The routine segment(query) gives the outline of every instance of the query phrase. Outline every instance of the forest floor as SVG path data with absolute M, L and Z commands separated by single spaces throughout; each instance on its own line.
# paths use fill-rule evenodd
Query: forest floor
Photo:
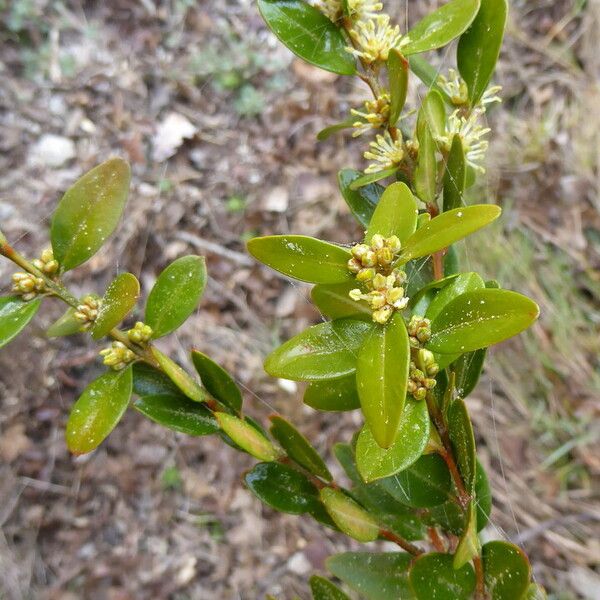
M 296 232 L 347 243 L 360 235 L 336 188 L 336 171 L 360 164 L 360 145 L 343 135 L 318 144 L 315 133 L 367 98 L 364 88 L 296 61 L 266 30 L 252 0 L 105 0 L 0 0 L 0 226 L 21 252 L 35 254 L 47 243 L 48 218 L 62 192 L 83 172 L 115 153 L 127 157 L 133 168 L 132 192 L 125 220 L 106 248 L 70 278 L 76 292 L 101 291 L 120 269 L 138 274 L 146 293 L 159 270 L 182 253 L 205 253 L 211 278 L 200 309 L 179 336 L 165 340 L 163 347 L 184 363 L 191 344 L 207 352 L 234 373 L 245 391 L 247 412 L 261 419 L 276 411 L 292 418 L 321 450 L 349 439 L 358 422 L 358 415 L 323 415 L 302 405 L 302 388 L 267 378 L 261 360 L 275 345 L 320 318 L 307 301 L 307 290 L 255 265 L 244 253 L 244 240 L 256 234 Z M 483 382 L 469 402 L 482 460 L 491 477 L 495 508 L 486 535 L 519 543 L 531 557 L 534 575 L 556 599 L 600 599 L 600 111 L 599 0 L 515 0 L 497 79 L 503 86 L 504 103 L 489 114 L 494 133 L 489 155 L 487 186 L 477 188 L 478 200 L 502 203 L 504 216 L 490 234 L 477 236 L 463 249 L 465 265 L 533 297 L 541 304 L 542 318 L 530 332 L 492 351 Z M 0 355 L 0 598 L 57 600 L 218 599 L 306 598 L 308 573 L 322 569 L 325 556 L 356 545 L 306 519 L 273 513 L 242 487 L 240 478 L 252 462 L 216 440 L 189 438 L 163 430 L 131 410 L 108 440 L 92 455 L 75 459 L 66 452 L 63 431 L 70 405 L 99 368 L 96 347 L 81 337 L 48 341 L 42 331 L 61 311 L 50 302 L 37 323 Z M 413 22 L 438 0 L 396 2 L 399 19 Z M 10 266 L 1 263 L 1 290 L 7 291 Z M 451 66 L 451 52 L 433 59 Z

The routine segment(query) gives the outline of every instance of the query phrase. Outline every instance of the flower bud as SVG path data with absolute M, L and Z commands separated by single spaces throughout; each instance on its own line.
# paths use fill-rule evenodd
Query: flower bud
M 370 268 L 364 268 L 357 274 L 356 279 L 361 282 L 367 282 L 373 280 L 373 279 L 376 275 L 376 273 L 374 269 Z
M 375 250 L 379 250 L 384 248 L 385 240 L 382 235 L 378 234 L 376 234 L 372 236 L 371 241 L 371 248 Z
M 392 315 L 393 311 L 392 307 L 387 305 L 380 309 L 376 310 L 373 314 L 373 321 L 382 324 L 386 324 Z
M 397 254 L 401 249 L 401 243 L 399 239 L 396 235 L 394 235 L 386 239 L 385 244 L 385 245 L 393 254 Z

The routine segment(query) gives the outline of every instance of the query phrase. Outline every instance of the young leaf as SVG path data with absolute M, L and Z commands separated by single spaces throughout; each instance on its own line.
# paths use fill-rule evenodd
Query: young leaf
M 419 257 L 430 255 L 449 246 L 491 223 L 501 215 L 501 209 L 496 205 L 473 205 L 443 213 L 421 227 L 406 241 L 399 262 L 402 264 Z
M 453 559 L 450 554 L 430 553 L 418 557 L 414 562 L 410 570 L 409 577 L 410 584 L 418 600 L 466 600 L 470 600 L 475 589 L 476 581 L 475 574 L 471 565 L 466 565 L 457 571 L 453 567 Z
M 341 491 L 330 488 L 324 488 L 320 490 L 320 498 L 330 516 L 341 531 L 350 537 L 364 543 L 374 541 L 379 535 L 379 526 L 372 516 L 353 500 Z
M 305 404 L 317 410 L 326 411 L 343 411 L 354 410 L 360 408 L 360 402 L 356 386 L 356 378 L 354 374 L 333 380 L 328 380 L 310 383 L 306 389 L 303 400 Z
M 514 545 L 503 541 L 493 541 L 483 545 L 482 552 L 485 584 L 491 600 L 511 600 L 515 598 L 522 598 L 528 589 L 531 572 L 529 561 L 521 549 Z
M 411 555 L 400 552 L 382 553 L 360 552 L 347 552 L 329 557 L 326 562 L 326 566 L 331 573 L 368 600 L 412 600 L 414 596 L 408 582 L 408 571 L 411 560 Z
M 188 373 L 167 356 L 158 350 L 156 347 L 152 346 L 151 349 L 152 354 L 164 372 L 180 391 L 189 398 L 197 402 L 204 402 L 207 398 L 206 393 L 197 382 L 188 375 Z
M 445 170 L 443 182 L 443 199 L 444 213 L 464 206 L 463 196 L 466 186 L 466 159 L 461 137 L 458 135 L 454 135 L 449 155 L 445 166 Z
M 536 320 L 539 314 L 539 308 L 532 300 L 515 292 L 498 289 L 483 289 L 463 294 L 445 306 L 432 323 L 432 336 L 428 346 L 430 350 L 444 354 L 469 352 L 495 344 L 514 336 L 526 329 Z
M 435 202 L 437 193 L 437 175 L 436 144 L 429 126 L 425 119 L 420 119 L 417 129 L 417 136 L 419 144 L 419 153 L 414 174 L 415 191 L 422 202 L 430 204 Z
M 118 326 L 134 307 L 139 297 L 140 291 L 140 284 L 136 277 L 130 273 L 122 273 L 109 285 L 105 293 L 96 319 L 91 329 L 91 334 L 93 339 L 97 340 L 108 334 L 114 327 Z
M 465 565 L 471 562 L 474 558 L 480 554 L 481 546 L 477 533 L 477 509 L 473 499 L 469 504 L 466 517 L 466 522 L 463 533 L 455 550 L 453 561 L 453 565 L 455 570 L 461 569 Z
M 426 312 L 425 316 L 429 319 L 433 321 L 445 307 L 449 303 L 459 296 L 465 293 L 486 288 L 482 278 L 476 273 L 461 273 L 439 291 L 429 305 Z
M 140 397 L 149 396 L 160 396 L 164 395 L 171 396 L 177 396 L 181 394 L 179 388 L 161 371 L 144 362 L 137 362 L 132 365 L 133 381 L 133 392 Z
M 450 406 L 448 413 L 448 426 L 450 438 L 454 447 L 457 458 L 459 469 L 464 481 L 468 492 L 472 493 L 475 487 L 476 471 L 476 449 L 474 435 L 471 421 L 465 404 L 462 399 L 457 399 Z
M 343 169 L 338 174 L 338 181 L 341 193 L 352 213 L 358 222 L 366 229 L 370 222 L 372 215 L 377 204 L 385 189 L 382 185 L 375 183 L 368 184 L 356 190 L 351 189 L 351 185 L 363 176 L 361 172 L 351 169 Z
M 352 128 L 354 123 L 356 122 L 356 117 L 352 116 L 344 121 L 328 126 L 317 133 L 317 141 L 325 141 L 334 134 L 345 129 Z
M 317 239 L 305 236 L 293 235 L 279 235 L 254 238 L 248 241 L 247 246 L 249 253 L 262 263 L 290 277 L 311 283 L 321 283 L 332 284 L 344 282 L 351 278 L 347 265 L 351 253 L 345 248 Z
M 365 483 L 391 476 L 407 468 L 416 462 L 422 454 L 427 444 L 429 438 L 430 426 L 429 416 L 425 402 L 420 402 L 409 400 L 405 404 L 394 444 L 389 449 L 382 449 L 375 440 L 368 426 L 363 427 L 359 435 L 356 446 L 356 455 L 357 467 Z
M 338 378 L 353 373 L 356 369 L 356 356 L 365 338 L 374 326 L 370 323 L 348 318 L 319 324 L 311 327 L 289 340 L 270 354 L 265 361 L 264 367 L 267 373 L 273 377 L 302 381 L 315 381 Z
M 395 126 L 400 116 L 405 104 L 407 96 L 409 75 L 409 65 L 407 61 L 398 50 L 392 48 L 389 53 L 387 64 L 391 100 L 390 104 L 389 123 L 390 126 Z
M 436 89 L 431 89 L 424 99 L 419 112 L 419 126 L 427 124 L 434 139 L 445 134 L 446 128 L 446 110 L 442 96 Z
M 109 371 L 88 385 L 72 408 L 66 427 L 65 437 L 68 449 L 74 454 L 78 455 L 90 452 L 100 445 L 119 422 L 128 406 L 132 391 L 132 375 L 131 366 L 121 371 Z
M 273 415 L 270 419 L 272 423 L 270 430 L 271 434 L 279 443 L 286 452 L 288 456 L 308 471 L 328 481 L 332 481 L 332 476 L 323 460 L 309 442 L 293 425 L 283 418 Z
M 360 189 L 365 186 L 372 184 L 381 180 L 395 175 L 398 171 L 399 167 L 394 166 L 383 170 L 372 173 L 365 174 L 360 177 L 352 182 L 349 186 L 350 190 L 356 191 Z
M 350 600 L 348 596 L 340 589 L 327 579 L 314 575 L 309 580 L 313 600 Z
M 508 0 L 481 0 L 481 4 L 478 14 L 470 27 L 460 38 L 457 50 L 457 60 L 459 72 L 467 84 L 471 106 L 475 106 L 479 102 L 489 83 L 494 72 L 502 44 L 507 19 L 508 7 Z
M 410 190 L 404 183 L 396 182 L 387 187 L 380 200 L 372 216 L 364 241 L 369 244 L 374 234 L 379 234 L 386 238 L 395 235 L 403 242 L 415 232 L 418 213 L 415 199 Z
M 74 307 L 69 307 L 62 316 L 58 318 L 55 322 L 50 325 L 46 331 L 46 336 L 49 338 L 60 337 L 72 335 L 78 333 L 82 330 L 82 322 L 77 319 L 74 315 L 77 311 Z
M 361 407 L 369 429 L 380 448 L 389 448 L 396 438 L 406 396 L 410 359 L 410 346 L 404 318 L 401 313 L 396 313 L 387 325 L 375 327 L 360 349 L 356 366 L 356 378 Z
M 349 293 L 352 290 L 357 288 L 357 284 L 356 280 L 351 280 L 347 282 L 336 284 L 317 284 L 311 291 L 311 299 L 319 311 L 325 316 L 331 319 L 338 319 L 352 316 L 372 320 L 372 309 L 363 301 L 357 302 L 350 298 Z
M 323 69 L 342 75 L 353 75 L 357 72 L 354 58 L 345 50 L 347 43 L 341 32 L 340 28 L 333 23 L 317 9 L 300 0 L 258 0 L 258 6 L 264 20 L 281 42 L 293 52 L 306 61 Z
M 451 368 L 455 375 L 455 387 L 457 396 L 463 398 L 468 397 L 475 388 L 479 380 L 483 367 L 487 351 L 488 350 L 484 348 L 475 351 L 462 354 L 459 359 L 452 363 Z
M 26 302 L 17 297 L 0 297 L 0 348 L 6 345 L 20 333 L 27 325 L 35 315 L 39 309 L 41 304 L 41 298 Z
M 161 394 L 162 395 L 143 396 L 135 400 L 133 407 L 138 411 L 153 421 L 172 430 L 192 436 L 205 436 L 219 431 L 219 427 L 211 412 L 202 405 L 192 401 L 181 395 Z
M 401 49 L 405 56 L 430 51 L 444 46 L 463 33 L 473 21 L 479 9 L 479 0 L 451 0 L 440 8 L 426 16 L 413 27 L 406 35 L 405 42 Z
M 55 259 L 59 262 L 62 270 L 67 271 L 85 262 L 99 250 L 105 241 L 114 231 L 119 221 L 128 197 L 130 178 L 130 169 L 128 164 L 120 158 L 113 158 L 96 167 L 84 175 L 64 194 L 53 216 L 51 226 L 51 243 Z
M 253 426 L 246 421 L 229 414 L 217 411 L 214 415 L 223 431 L 238 445 L 245 451 L 256 458 L 263 461 L 274 461 L 279 457 L 279 453 L 272 443 Z
M 242 395 L 240 389 L 230 375 L 219 365 L 203 353 L 197 350 L 193 350 L 191 354 L 194 366 L 201 379 L 202 383 L 208 392 L 217 400 L 236 413 L 240 412 L 242 405 Z
M 206 284 L 207 275 L 204 257 L 190 255 L 179 258 L 174 261 L 161 272 L 148 296 L 145 314 L 145 323 L 153 329 L 153 338 L 155 339 L 165 336 L 180 327 L 194 311 L 198 305 Z

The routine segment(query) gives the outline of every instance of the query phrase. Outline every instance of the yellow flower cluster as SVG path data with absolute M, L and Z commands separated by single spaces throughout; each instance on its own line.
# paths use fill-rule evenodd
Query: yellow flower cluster
M 346 48 L 347 51 L 361 59 L 365 63 L 370 64 L 387 61 L 391 49 L 401 47 L 402 37 L 399 26 L 390 26 L 390 17 L 387 15 L 378 15 L 374 18 L 366 20 L 358 20 L 349 31 L 350 36 L 356 47 L 350 46 Z
M 32 261 L 32 264 L 38 269 L 48 276 L 53 276 L 58 272 L 59 268 L 59 263 L 55 259 L 51 248 L 45 248 L 42 252 L 39 258 Z
M 151 339 L 153 332 L 151 327 L 142 322 L 138 321 L 127 333 L 129 340 L 137 344 L 142 345 L 147 343 Z
M 117 341 L 114 341 L 109 348 L 104 349 L 99 353 L 103 358 L 103 364 L 110 367 L 115 370 L 122 370 L 136 358 L 135 353 L 122 343 Z
M 451 68 L 448 72 L 448 76 L 440 75 L 439 74 L 437 82 L 440 87 L 449 97 L 455 106 L 463 106 L 469 103 L 468 86 L 456 70 Z
M 397 131 L 397 136 L 394 140 L 389 132 L 385 131 L 383 135 L 377 135 L 375 141 L 369 142 L 370 149 L 364 153 L 364 157 L 368 160 L 374 161 L 364 170 L 366 174 L 377 173 L 386 169 L 399 166 L 404 158 L 405 152 L 402 137 L 399 131 Z
M 419 348 L 431 338 L 431 321 L 421 316 L 413 315 L 410 320 L 407 328 L 409 335 L 410 346 L 414 348 Z
M 353 125 L 355 129 L 352 137 L 357 137 L 372 129 L 378 129 L 383 127 L 388 123 L 390 111 L 390 96 L 387 92 L 379 96 L 376 100 L 364 102 L 364 111 L 352 109 L 351 114 L 358 117 L 363 120 L 356 121 Z
M 97 317 L 101 304 L 101 300 L 93 296 L 89 295 L 83 298 L 81 302 L 77 307 L 74 317 L 82 323 L 82 329 L 85 330 L 89 329 Z
M 29 301 L 35 298 L 39 294 L 46 292 L 46 286 L 44 280 L 29 273 L 23 272 L 17 272 L 12 275 L 12 291 L 17 294 L 21 295 L 24 301 Z
M 419 349 L 415 358 L 415 361 L 411 361 L 410 365 L 409 378 L 407 390 L 417 400 L 421 400 L 425 399 L 427 392 L 435 387 L 436 383 L 435 377 L 439 371 L 439 367 L 435 360 L 433 353 L 424 349 Z

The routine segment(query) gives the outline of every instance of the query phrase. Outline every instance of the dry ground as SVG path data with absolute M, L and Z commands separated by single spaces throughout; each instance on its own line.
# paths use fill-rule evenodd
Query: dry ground
M 45 244 L 47 219 L 61 193 L 81 173 L 114 153 L 126 156 L 134 167 L 133 189 L 125 223 L 105 249 L 70 279 L 76 291 L 101 290 L 120 268 L 139 274 L 145 290 L 166 262 L 188 251 L 207 254 L 211 278 L 202 306 L 180 337 L 167 340 L 164 347 L 184 362 L 190 344 L 208 351 L 234 373 L 246 391 L 247 412 L 262 418 L 275 410 L 290 417 L 324 449 L 350 436 L 357 423 L 354 416 L 324 416 L 302 407 L 300 391 L 267 379 L 261 368 L 262 357 L 278 342 L 320 318 L 306 301 L 306 291 L 254 265 L 243 253 L 243 240 L 252 234 L 294 231 L 345 242 L 359 235 L 336 190 L 335 171 L 359 163 L 359 146 L 341 137 L 319 145 L 313 136 L 320 128 L 366 97 L 363 88 L 297 62 L 268 35 L 251 1 L 137 0 L 84 1 L 4 0 L 0 2 L 0 225 L 21 251 L 35 253 Z M 466 264 L 538 299 L 544 315 L 532 332 L 492 353 L 486 376 L 471 402 L 481 454 L 493 481 L 495 509 L 489 535 L 521 543 L 532 559 L 535 575 L 556 598 L 600 598 L 600 536 L 598 424 L 600 325 L 600 116 L 599 2 L 595 0 L 516 0 L 497 80 L 504 85 L 505 103 L 490 116 L 496 135 L 490 153 L 489 181 L 477 195 L 504 204 L 506 214 L 492 236 L 479 236 L 464 251 Z M 262 599 L 267 592 L 280 598 L 307 597 L 307 574 L 322 567 L 324 557 L 353 544 L 303 519 L 275 514 L 244 491 L 239 478 L 252 462 L 211 439 L 190 439 L 163 430 L 131 412 L 97 453 L 77 460 L 66 453 L 62 431 L 70 405 L 98 368 L 95 347 L 82 339 L 45 341 L 42 327 L 59 314 L 59 306 L 48 306 L 39 322 L 0 356 L 0 597 L 10 599 Z M 437 0 L 408 1 L 408 18 L 412 21 Z M 4 290 L 10 267 L 0 264 Z M 407 1 L 394 5 L 403 20 Z

